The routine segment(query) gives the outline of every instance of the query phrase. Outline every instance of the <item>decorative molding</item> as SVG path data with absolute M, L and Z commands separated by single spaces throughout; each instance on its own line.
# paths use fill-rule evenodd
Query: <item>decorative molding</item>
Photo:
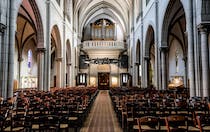
M 67 63 L 67 66 L 71 66 L 72 64 L 71 63 Z
M 197 27 L 200 32 L 206 32 L 210 31 L 210 23 L 200 23 Z
M 4 32 L 7 27 L 7 26 L 2 23 L 0 23 L 0 32 L 3 33 L 4 33 Z
M 144 56 L 144 59 L 148 61 L 149 59 L 150 61 L 150 57 L 148 56 Z
M 169 49 L 168 46 L 162 46 L 158 48 L 161 50 L 159 51 L 165 52 Z
M 62 61 L 62 59 L 63 58 L 60 57 L 56 58 L 56 61 Z
M 199 24 L 197 27 L 200 32 L 207 32 L 207 26 L 203 24 Z
M 46 52 L 46 48 L 37 48 L 37 50 L 35 50 L 39 53 L 45 53 Z

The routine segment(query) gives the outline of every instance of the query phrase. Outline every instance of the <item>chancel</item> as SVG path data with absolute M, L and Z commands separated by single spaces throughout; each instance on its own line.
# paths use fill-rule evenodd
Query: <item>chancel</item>
M 0 118 L 0 132 L 10 131 L 31 132 L 35 131 L 52 132 L 131 132 L 142 132 L 146 131 L 169 132 L 179 131 L 192 132 L 210 132 L 210 89 L 209 85 L 210 61 L 210 0 L 0 0 Z

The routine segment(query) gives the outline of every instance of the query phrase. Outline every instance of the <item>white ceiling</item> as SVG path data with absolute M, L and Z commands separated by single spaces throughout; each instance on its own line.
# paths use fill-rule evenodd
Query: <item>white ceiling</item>
M 75 23 L 74 23 L 76 28 L 75 30 L 81 35 L 83 27 L 87 24 L 93 19 L 97 17 L 104 16 L 108 17 L 111 19 L 112 19 L 118 23 L 121 27 L 123 32 L 126 33 L 127 33 L 129 24 L 129 12 L 131 8 L 133 0 L 74 0 L 74 17 Z

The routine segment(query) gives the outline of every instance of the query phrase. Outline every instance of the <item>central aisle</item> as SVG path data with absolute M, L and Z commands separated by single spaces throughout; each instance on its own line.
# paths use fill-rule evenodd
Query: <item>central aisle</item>
M 81 128 L 81 132 L 122 132 L 122 130 L 119 126 L 115 113 L 112 107 L 112 103 L 109 95 L 108 90 L 101 90 L 97 96 L 92 108 L 91 109 L 90 113 L 85 123 L 83 128 Z

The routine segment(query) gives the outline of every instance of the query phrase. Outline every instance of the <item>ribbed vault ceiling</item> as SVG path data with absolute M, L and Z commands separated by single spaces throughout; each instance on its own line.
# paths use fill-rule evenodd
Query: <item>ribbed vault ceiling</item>
M 108 18 L 109 18 L 119 24 L 124 32 L 125 34 L 128 30 L 129 22 L 129 9 L 131 8 L 132 4 L 132 0 L 74 0 L 74 17 L 76 30 L 81 34 L 84 26 L 97 17 L 99 18 L 101 16 Z

